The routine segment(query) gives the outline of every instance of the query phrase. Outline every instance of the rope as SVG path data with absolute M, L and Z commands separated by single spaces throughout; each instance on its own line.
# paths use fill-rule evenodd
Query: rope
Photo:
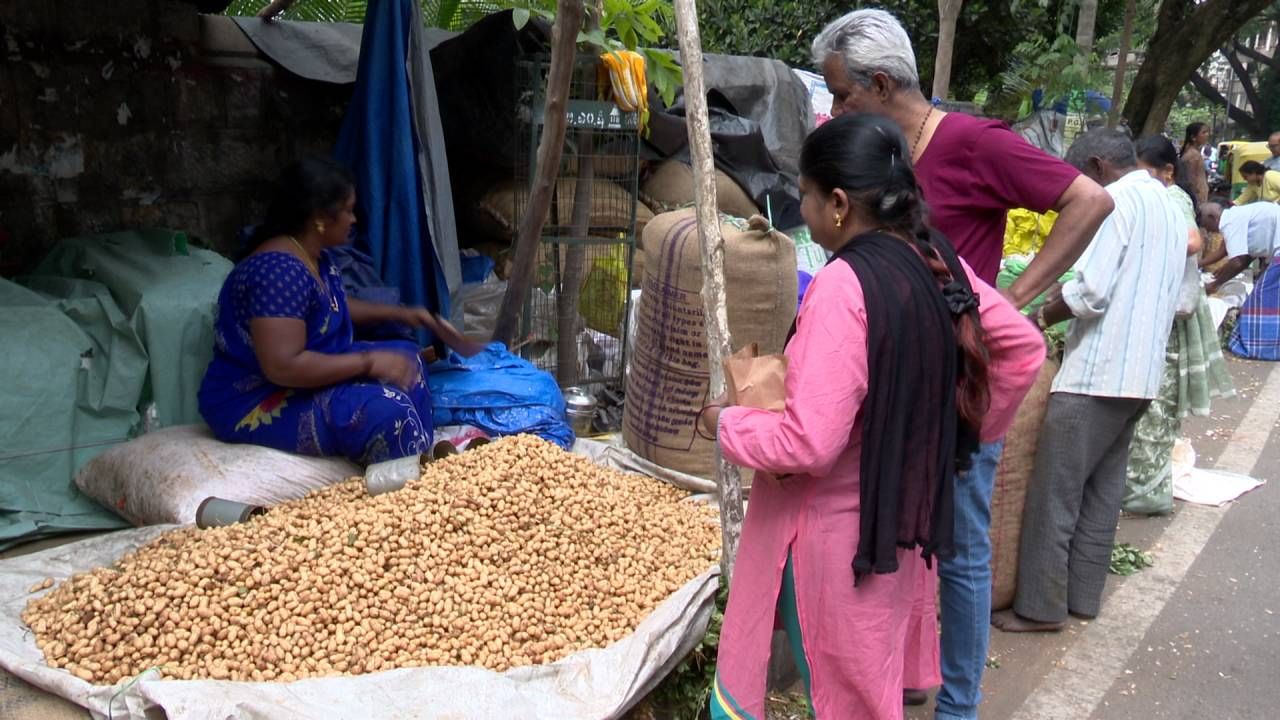
M 131 438 L 126 437 L 83 444 L 64 447 L 59 447 L 35 450 L 26 450 L 8 454 L 0 455 L 0 461 L 5 461 L 17 459 L 59 453 L 83 449 L 99 447 L 127 442 Z

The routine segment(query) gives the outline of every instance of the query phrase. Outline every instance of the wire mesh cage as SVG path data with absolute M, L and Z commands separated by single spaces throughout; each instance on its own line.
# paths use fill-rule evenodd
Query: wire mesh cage
M 620 387 L 623 377 L 630 310 L 631 271 L 636 246 L 640 136 L 638 113 L 625 113 L 605 97 L 608 79 L 596 57 L 580 57 L 576 63 L 567 106 L 568 123 L 559 176 L 541 237 L 534 281 L 522 317 L 522 355 L 539 367 L 553 373 L 561 385 Z M 537 150 L 543 130 L 544 95 L 549 65 L 547 58 L 518 62 L 516 87 L 524 131 L 517 150 L 517 184 L 515 218 L 524 216 L 537 166 Z

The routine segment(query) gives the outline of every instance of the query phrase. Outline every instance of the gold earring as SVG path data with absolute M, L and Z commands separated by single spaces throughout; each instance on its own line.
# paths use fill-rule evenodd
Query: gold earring
M 838 229 L 842 227 L 842 217 L 838 214 L 834 214 L 834 223 L 836 228 Z
M 323 234 L 325 233 L 325 223 L 318 221 L 315 223 L 315 227 L 318 233 Z

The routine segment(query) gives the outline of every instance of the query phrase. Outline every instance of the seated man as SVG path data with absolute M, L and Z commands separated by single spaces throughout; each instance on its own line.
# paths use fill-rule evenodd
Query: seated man
M 1274 203 L 1280 199 L 1280 171 L 1267 169 L 1262 163 L 1255 161 L 1248 161 L 1241 166 L 1240 173 L 1248 184 L 1236 203 L 1242 205 L 1261 200 Z
M 1215 273 L 1212 282 L 1206 286 L 1206 292 L 1211 294 L 1248 267 L 1255 259 L 1272 260 L 1271 264 L 1258 282 L 1240 310 L 1240 317 L 1228 347 L 1231 352 L 1246 358 L 1265 360 L 1280 360 L 1280 266 L 1273 259 L 1280 250 L 1280 207 L 1272 203 L 1258 203 L 1226 209 L 1215 203 L 1207 203 L 1201 206 L 1204 227 L 1211 232 L 1220 232 L 1224 241 L 1222 246 L 1202 259 L 1202 267 L 1229 258 Z

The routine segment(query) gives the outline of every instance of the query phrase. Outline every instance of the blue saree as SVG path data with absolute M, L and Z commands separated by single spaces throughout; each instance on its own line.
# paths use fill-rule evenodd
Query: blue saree
M 284 252 L 260 252 L 241 261 L 228 276 L 219 295 L 215 327 L 215 349 L 198 395 L 200 412 L 217 437 L 224 442 L 256 444 L 305 455 L 319 456 L 342 455 L 361 465 L 425 452 L 432 443 L 432 422 L 430 394 L 416 346 L 406 341 L 356 342 L 340 273 L 324 251 L 318 265 L 324 280 L 323 286 L 299 258 Z M 284 388 L 267 381 L 253 348 L 249 325 L 253 318 L 280 318 L 304 319 L 307 329 L 306 350 L 332 354 L 377 350 L 401 351 L 419 360 L 420 380 L 406 392 L 370 379 L 359 379 L 315 389 Z

